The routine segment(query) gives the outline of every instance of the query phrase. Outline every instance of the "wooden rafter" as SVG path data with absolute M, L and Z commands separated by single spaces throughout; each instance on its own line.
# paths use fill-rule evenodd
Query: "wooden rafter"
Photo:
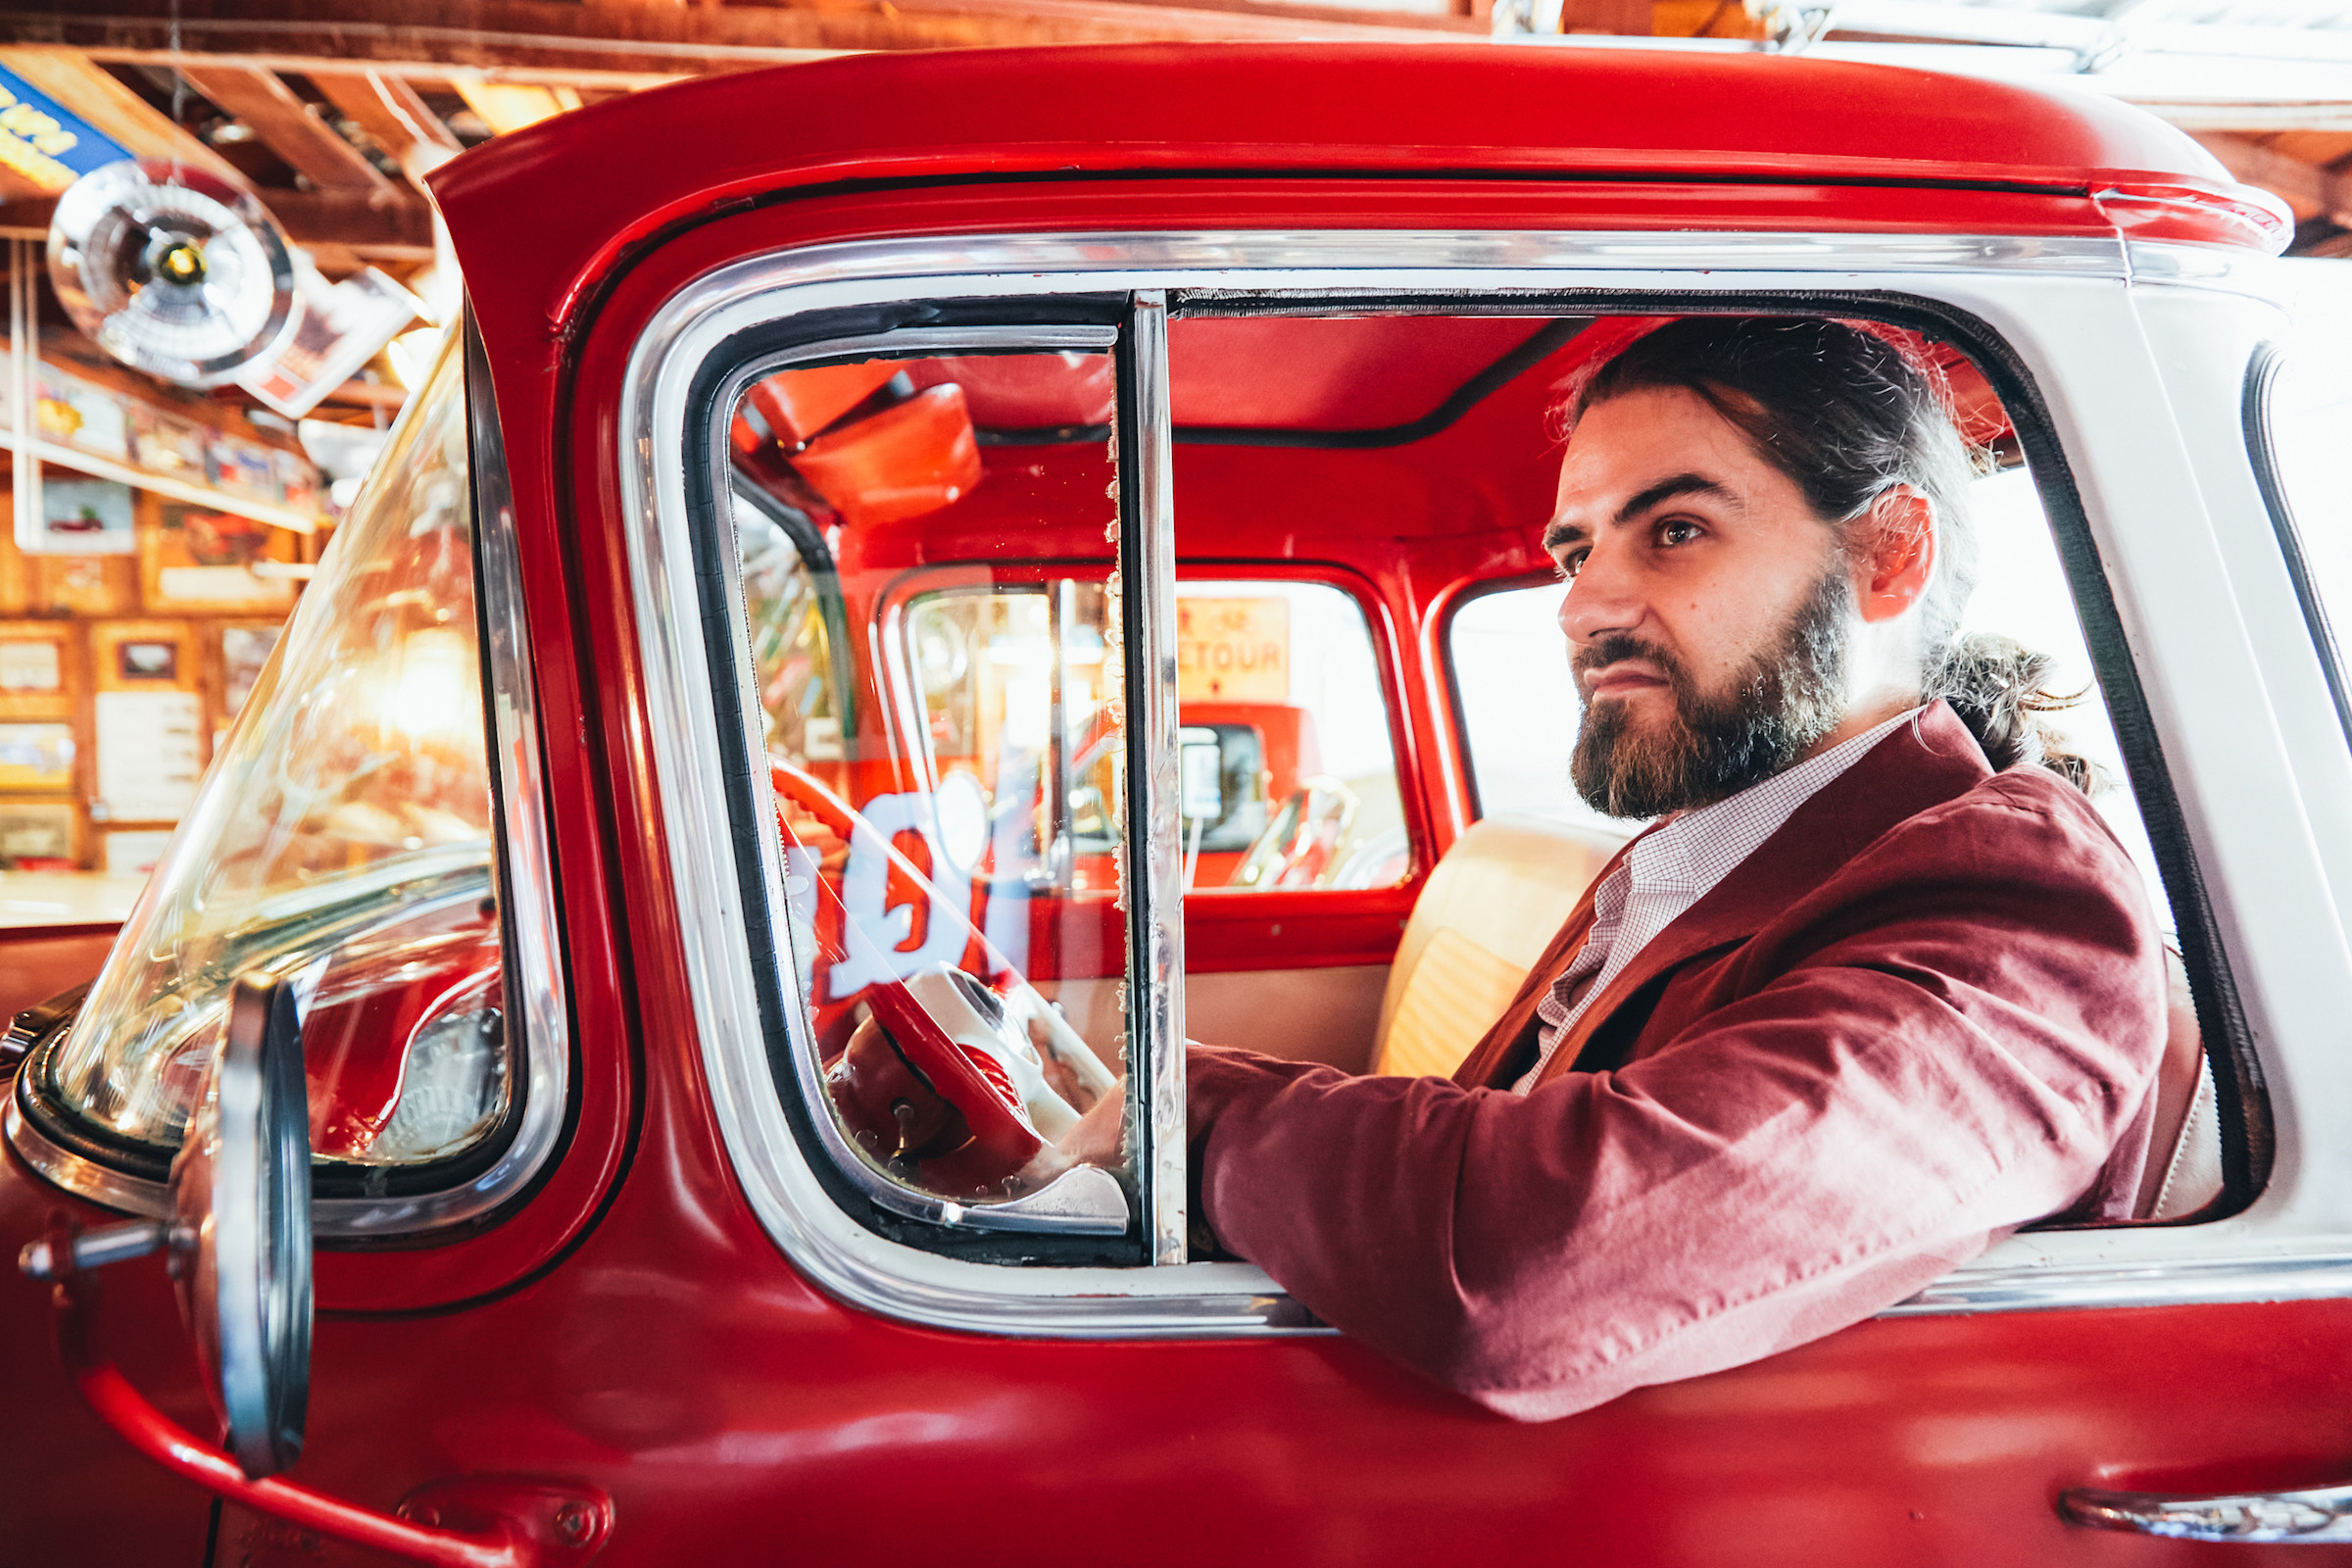
M 390 21 L 380 0 L 214 0 L 203 17 L 184 16 L 176 23 L 180 48 L 190 54 L 326 57 L 359 63 L 437 61 L 469 69 L 693 74 L 786 63 L 837 51 L 1091 42 L 1264 39 L 1457 40 L 1486 30 L 1473 18 L 1350 11 L 1284 0 L 1194 0 L 1172 5 L 1134 0 L 892 0 L 886 4 L 685 7 L 565 4 L 551 0 L 408 0 Z M 45 16 L 38 21 L 58 42 L 101 53 L 168 48 L 172 27 L 171 0 L 101 0 L 103 12 Z
M 397 192 L 390 200 L 354 194 L 272 190 L 260 193 L 261 201 L 292 242 L 306 246 L 323 246 L 370 262 L 418 263 L 433 259 L 432 213 L 425 199 Z M 52 198 L 0 203 L 0 235 L 45 237 L 55 205 Z
M 67 109 L 100 128 L 135 156 L 168 157 L 242 186 L 240 173 L 205 143 L 154 108 L 80 52 L 61 47 L 0 47 L 0 63 Z
M 424 193 L 423 176 L 462 149 L 461 143 L 406 78 L 386 72 L 319 69 L 307 72 L 309 79 L 343 113 L 397 160 L 416 193 Z
M 206 63 L 185 65 L 182 72 L 189 85 L 224 113 L 242 122 L 286 163 L 319 190 L 389 196 L 397 187 L 287 87 L 274 73 L 257 69 Z
M 493 133 L 502 135 L 582 106 L 577 88 L 489 81 L 467 72 L 454 74 L 451 81 L 470 110 L 488 125 Z
M 194 51 L 98 45 L 82 52 L 101 64 L 131 65 L 165 70 L 196 60 L 305 77 L 319 85 L 338 107 L 365 125 L 370 125 L 365 113 L 326 82 L 328 77 L 382 83 L 382 91 L 365 89 L 382 98 L 405 88 L 417 109 L 437 126 L 439 122 L 415 95 L 418 84 L 436 88 L 450 80 L 452 66 L 439 60 L 382 59 L 356 63 L 351 57 L 308 54 Z M 585 94 L 628 92 L 689 78 L 694 73 L 682 71 L 642 72 L 513 65 L 467 68 L 482 81 L 571 87 Z M 787 58 L 771 63 L 796 63 L 831 57 L 840 51 L 776 50 Z M 459 144 L 442 129 L 436 133 L 454 150 Z

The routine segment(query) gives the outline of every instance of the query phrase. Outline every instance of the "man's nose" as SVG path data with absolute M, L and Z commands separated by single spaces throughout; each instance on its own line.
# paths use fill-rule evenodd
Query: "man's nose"
M 1605 540 L 1594 543 L 1583 560 L 1558 612 L 1558 622 L 1572 647 L 1583 647 L 1608 634 L 1634 631 L 1643 618 L 1647 610 L 1635 576 L 1618 551 L 1607 549 Z

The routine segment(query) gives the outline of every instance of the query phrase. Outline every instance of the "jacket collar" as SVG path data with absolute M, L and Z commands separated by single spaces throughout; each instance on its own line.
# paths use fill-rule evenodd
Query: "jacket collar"
M 1571 1068 L 1592 1035 L 1644 985 L 1701 953 L 1752 935 L 1791 901 L 1791 892 L 1816 886 L 1894 824 L 1964 793 L 1993 772 L 1971 733 L 1946 704 L 1937 701 L 1872 749 L 1863 759 L 1800 807 L 1766 843 L 1648 945 L 1585 1012 L 1546 1067 L 1545 1079 Z M 1591 931 L 1594 892 L 1633 849 L 1630 842 L 1593 880 L 1506 1010 L 1453 1075 L 1463 1086 L 1500 1087 L 1525 1071 L 1523 1046 L 1542 997 Z
M 1614 1013 L 1655 979 L 1704 952 L 1745 940 L 1896 824 L 1965 793 L 1993 772 L 1980 746 L 1947 703 L 1937 701 L 1877 745 L 1859 761 L 1801 806 L 1764 844 L 1646 946 L 1584 1013 L 1548 1062 L 1543 1082 L 1573 1067 L 1586 1045 Z

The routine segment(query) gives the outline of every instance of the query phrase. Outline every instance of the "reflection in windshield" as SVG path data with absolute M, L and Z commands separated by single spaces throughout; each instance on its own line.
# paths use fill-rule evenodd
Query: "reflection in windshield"
M 85 1121 L 117 1137 L 167 1151 L 177 1143 L 217 1043 L 230 981 L 252 967 L 296 977 L 303 999 L 315 1150 L 323 1158 L 381 1164 L 439 1158 L 485 1135 L 506 1108 L 512 1075 L 500 1021 L 500 972 L 462 362 L 449 351 L 409 410 L 321 564 L 68 1038 L 45 1065 L 50 1094 Z

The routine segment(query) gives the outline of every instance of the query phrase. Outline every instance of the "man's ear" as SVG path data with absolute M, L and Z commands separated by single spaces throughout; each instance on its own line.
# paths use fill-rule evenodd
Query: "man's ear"
M 1936 552 L 1935 505 L 1924 492 L 1908 484 L 1889 487 L 1874 500 L 1865 530 L 1870 545 L 1856 585 L 1860 613 L 1865 622 L 1880 622 L 1895 618 L 1915 606 L 1925 593 L 1932 576 Z

